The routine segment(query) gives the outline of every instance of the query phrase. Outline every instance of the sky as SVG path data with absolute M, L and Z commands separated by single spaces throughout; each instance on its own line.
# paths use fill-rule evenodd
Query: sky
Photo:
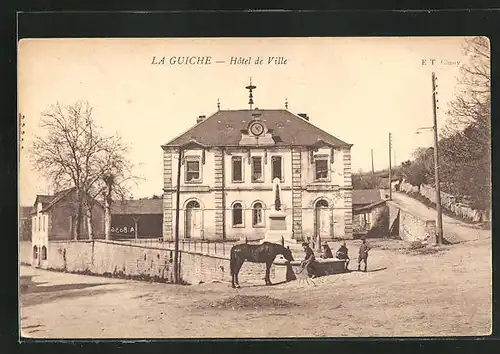
M 261 109 L 283 109 L 287 98 L 290 112 L 308 114 L 313 124 L 344 141 L 352 144 L 352 172 L 371 170 L 371 148 L 373 152 L 375 170 L 388 168 L 388 133 L 392 132 L 393 164 L 409 159 L 415 148 L 432 145 L 432 133 L 414 134 L 418 128 L 432 126 L 432 97 L 431 72 L 435 72 L 438 79 L 438 126 L 442 127 L 448 118 L 445 113 L 449 101 L 454 98 L 459 68 L 466 60 L 462 51 L 464 37 L 376 37 L 370 38 L 280 38 L 134 39 L 22 39 L 18 47 L 18 109 L 26 118 L 24 146 L 19 155 L 19 196 L 21 205 L 32 205 L 37 194 L 48 194 L 54 192 L 41 173 L 32 169 L 29 157 L 29 148 L 35 136 L 45 134 L 39 125 L 40 114 L 53 103 L 71 104 L 79 100 L 87 100 L 93 108 L 93 116 L 106 135 L 118 134 L 130 147 L 129 159 L 134 163 L 134 174 L 142 178 L 132 192 L 134 198 L 162 195 L 162 145 L 192 127 L 199 115 L 209 116 L 217 111 L 217 98 L 222 109 L 247 109 L 249 77 L 257 88 L 253 91 L 255 106 Z M 209 65 L 169 64 L 169 58 L 188 56 L 212 57 Z M 251 64 L 230 64 L 231 57 L 251 58 Z M 281 64 L 269 63 L 269 57 L 283 57 Z M 152 64 L 154 56 L 157 63 L 164 56 L 166 64 Z M 255 64 L 256 58 L 262 58 L 262 64 Z

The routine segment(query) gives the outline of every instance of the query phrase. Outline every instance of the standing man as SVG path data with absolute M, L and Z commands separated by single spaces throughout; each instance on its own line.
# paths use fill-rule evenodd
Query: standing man
M 364 262 L 364 272 L 367 272 L 367 263 L 368 253 L 371 248 L 366 244 L 366 240 L 363 236 L 362 241 L 362 243 L 359 249 L 358 262 L 358 271 L 360 271 L 361 262 Z
M 337 259 L 344 260 L 345 262 L 344 270 L 348 270 L 349 261 L 350 261 L 348 254 L 348 249 L 346 246 L 346 242 L 344 241 L 341 246 L 337 251 L 336 253 L 336 257 Z
M 312 278 L 315 278 L 316 276 L 314 271 L 314 267 L 315 257 L 313 250 L 310 248 L 309 243 L 305 242 L 302 245 L 305 253 L 305 257 L 303 261 L 302 260 L 301 265 L 303 268 L 307 268 L 308 275 Z

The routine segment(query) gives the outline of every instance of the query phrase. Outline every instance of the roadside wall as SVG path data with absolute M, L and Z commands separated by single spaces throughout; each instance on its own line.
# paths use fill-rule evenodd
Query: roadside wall
M 63 271 L 145 279 L 154 279 L 160 281 L 173 282 L 173 261 L 174 253 L 172 249 L 147 247 L 140 245 L 125 244 L 113 241 L 94 240 L 92 241 L 55 241 L 49 242 L 47 262 L 46 268 Z M 180 251 L 180 271 L 182 280 L 191 284 L 197 284 L 201 282 L 219 281 L 230 282 L 231 278 L 228 258 L 192 252 Z M 250 263 L 246 262 L 241 268 L 239 277 L 240 283 L 249 282 L 256 282 L 263 283 L 265 272 L 265 264 Z M 271 280 L 280 281 L 286 279 L 276 279 L 274 265 L 271 268 Z
M 389 208 L 389 217 L 390 223 L 389 228 L 393 222 L 397 222 L 396 218 L 399 211 L 399 237 L 403 240 L 410 242 L 417 241 L 433 243 L 435 242 L 436 232 L 435 220 L 428 220 L 412 214 L 405 210 L 395 203 L 389 200 L 387 204 Z
M 459 202 L 457 202 L 457 198 L 449 193 L 441 192 L 441 205 L 448 210 L 459 216 L 474 222 L 483 222 L 491 220 L 491 210 L 480 210 L 474 209 L 469 206 Z M 436 195 L 434 187 L 428 185 L 422 184 L 419 186 L 414 186 L 406 182 L 400 183 L 400 190 L 407 193 L 417 193 L 425 197 L 431 202 L 436 203 Z

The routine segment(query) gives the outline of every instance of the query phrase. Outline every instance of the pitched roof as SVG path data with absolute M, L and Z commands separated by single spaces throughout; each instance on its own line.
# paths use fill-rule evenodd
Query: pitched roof
M 35 200 L 34 205 L 31 210 L 31 214 L 36 213 L 37 202 L 42 202 L 42 211 L 45 212 L 51 208 L 68 194 L 75 190 L 75 187 L 71 187 L 57 192 L 53 195 L 37 195 Z M 103 206 L 100 202 L 101 201 L 96 200 L 97 205 Z
M 32 208 L 31 206 L 21 206 L 19 210 L 19 217 L 22 219 L 30 216 Z
M 377 206 L 386 202 L 386 200 L 381 200 L 377 202 L 376 202 L 356 208 L 353 208 L 355 212 L 360 212 L 369 211 L 373 208 Z
M 35 203 L 36 204 L 39 202 L 41 202 L 43 206 L 44 207 L 52 202 L 52 200 L 56 197 L 53 195 L 37 195 L 37 197 Z
M 370 204 L 378 202 L 383 200 L 381 193 L 379 189 L 362 189 L 358 190 L 353 190 L 352 193 L 352 205 L 366 204 Z
M 116 215 L 117 214 L 163 214 L 163 199 L 142 199 L 138 200 L 131 200 L 117 201 L 111 204 L 111 213 Z
M 251 115 L 257 111 L 245 109 L 247 110 L 222 110 L 215 113 L 164 145 L 165 146 L 181 146 L 193 142 L 207 146 L 238 146 L 242 135 L 242 130 L 246 129 L 249 122 L 255 118 Z M 261 114 L 259 119 L 266 124 L 272 135 L 276 145 L 281 146 L 297 145 L 306 146 L 315 145 L 319 140 L 336 147 L 345 146 L 352 146 L 317 127 L 308 121 L 286 110 L 279 109 L 271 110 L 257 110 Z

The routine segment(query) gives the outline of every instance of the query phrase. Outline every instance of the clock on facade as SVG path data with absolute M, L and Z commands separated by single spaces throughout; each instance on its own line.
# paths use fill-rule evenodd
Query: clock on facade
M 250 130 L 254 136 L 260 136 L 264 131 L 264 127 L 261 123 L 257 122 L 251 125 Z

